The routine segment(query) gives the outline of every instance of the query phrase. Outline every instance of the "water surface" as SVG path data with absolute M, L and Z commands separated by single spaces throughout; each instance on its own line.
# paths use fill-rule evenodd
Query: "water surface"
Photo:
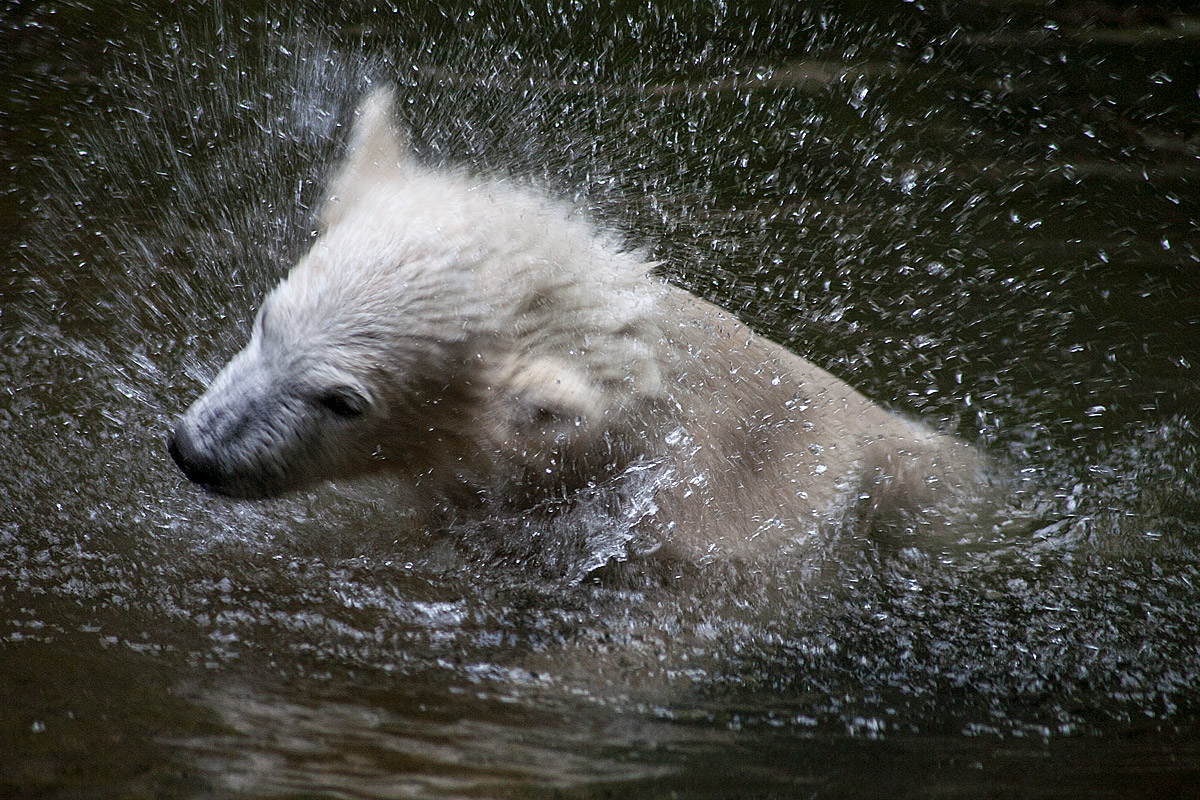
M 449 15 L 420 4 L 285 13 L 266 4 L 124 4 L 114 11 L 61 2 L 5 11 L 0 39 L 3 277 L 0 283 L 0 786 L 12 795 L 457 797 L 1008 796 L 1109 797 L 1186 788 L 1199 778 L 1200 499 L 1195 368 L 1200 358 L 1200 107 L 1199 20 L 1174 12 L 1089 16 L 1088 5 L 963 5 L 951 17 L 908 3 L 786 9 L 619 3 L 606 10 L 524 6 Z M 626 593 L 521 570 L 512 560 L 411 529 L 385 482 L 327 487 L 276 502 L 243 504 L 204 495 L 186 483 L 165 454 L 169 426 L 247 336 L 255 305 L 309 241 L 313 210 L 358 96 L 377 82 L 396 83 L 420 158 L 538 182 L 645 246 L 666 274 L 889 405 L 977 442 L 1009 483 L 992 521 L 885 552 L 847 547 L 811 585 L 786 562 L 762 575 L 710 567 L 682 595 Z

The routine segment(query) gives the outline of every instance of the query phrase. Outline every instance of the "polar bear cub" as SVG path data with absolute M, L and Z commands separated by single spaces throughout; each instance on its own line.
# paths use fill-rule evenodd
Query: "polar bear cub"
M 179 420 L 168 448 L 187 478 L 217 493 L 244 498 L 272 497 L 319 481 L 389 473 L 408 490 L 424 524 L 436 526 L 477 513 L 562 513 L 576 494 L 619 484 L 633 467 L 659 469 L 649 510 L 635 522 L 654 542 L 659 558 L 752 557 L 794 540 L 852 506 L 873 517 L 939 504 L 977 480 L 979 461 L 969 446 L 884 410 L 841 380 L 752 331 L 728 313 L 649 274 L 650 266 L 566 206 L 506 181 L 430 169 L 417 163 L 394 122 L 391 93 L 377 89 L 358 108 L 347 155 L 329 184 L 314 244 L 261 304 L 250 340 Z

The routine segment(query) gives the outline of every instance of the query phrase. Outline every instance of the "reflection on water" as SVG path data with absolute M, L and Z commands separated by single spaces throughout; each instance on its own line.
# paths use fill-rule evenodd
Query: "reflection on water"
M 170 8 L 134 7 L 109 20 L 72 5 L 10 13 L 2 35 L 3 208 L 21 227 L 6 231 L 0 324 L 0 481 L 5 499 L 0 518 L 0 786 L 9 791 L 336 793 L 346 796 L 508 796 L 544 792 L 711 796 L 745 793 L 870 794 L 883 785 L 942 795 L 1049 785 L 1082 796 L 1176 785 L 1195 761 L 1200 502 L 1194 366 L 1200 353 L 1200 286 L 1195 236 L 1198 119 L 1194 19 L 1081 20 L 1070 15 L 944 18 L 912 9 L 677 14 L 620 8 L 610 16 L 475 14 L 451 24 L 426 11 L 281 20 L 228 6 L 175 22 Z M 429 163 L 465 163 L 542 180 L 651 247 L 666 273 L 888 403 L 979 441 L 1011 480 L 1011 498 L 986 525 L 880 552 L 832 537 L 817 567 L 783 560 L 754 573 L 712 564 L 668 587 L 632 592 L 525 572 L 506 554 L 411 530 L 403 503 L 370 481 L 270 503 L 240 504 L 201 495 L 181 480 L 164 452 L 170 422 L 245 338 L 255 305 L 304 245 L 324 174 L 336 156 L 347 111 L 370 80 L 398 80 L 418 151 Z

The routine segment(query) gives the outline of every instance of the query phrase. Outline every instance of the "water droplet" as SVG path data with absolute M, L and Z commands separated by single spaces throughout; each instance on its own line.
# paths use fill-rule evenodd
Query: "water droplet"
M 850 100 L 850 106 L 858 110 L 864 107 L 869 89 L 864 85 L 860 83 L 853 88 Z

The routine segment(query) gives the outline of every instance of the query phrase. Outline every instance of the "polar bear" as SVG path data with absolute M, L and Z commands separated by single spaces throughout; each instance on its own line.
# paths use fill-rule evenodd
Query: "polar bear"
M 631 520 L 659 559 L 753 558 L 793 541 L 852 507 L 868 519 L 941 502 L 976 481 L 980 462 L 971 447 L 883 409 L 840 379 L 754 332 L 727 312 L 651 275 L 652 266 L 563 204 L 505 180 L 430 169 L 418 164 L 394 122 L 391 92 L 377 89 L 357 109 L 347 154 L 329 184 L 313 245 L 261 304 L 250 340 L 179 420 L 168 447 L 186 477 L 214 492 L 240 498 L 270 497 L 326 480 L 387 472 L 408 490 L 424 524 L 437 526 L 478 513 L 560 514 L 578 497 L 655 470 L 649 500 Z M 614 515 L 630 494 L 611 493 Z

